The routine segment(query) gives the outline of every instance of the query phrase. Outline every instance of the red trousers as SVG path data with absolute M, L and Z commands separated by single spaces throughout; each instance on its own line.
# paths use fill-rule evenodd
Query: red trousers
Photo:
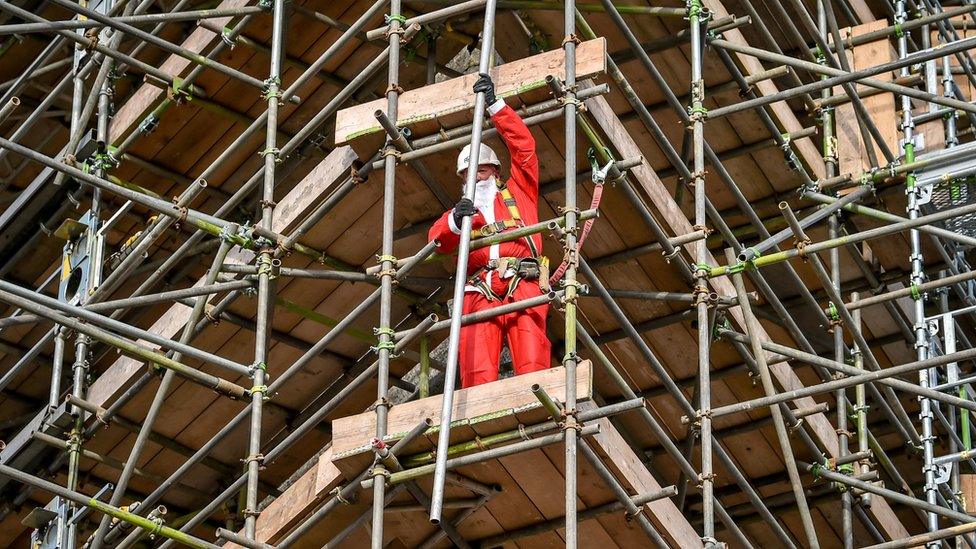
M 546 320 L 549 304 L 544 304 L 528 309 L 509 313 L 478 323 L 461 327 L 459 362 L 462 385 L 465 388 L 498 380 L 499 360 L 504 336 L 507 339 L 516 375 L 547 369 L 550 365 L 550 342 L 546 333 Z M 463 314 L 491 309 L 501 305 L 542 295 L 538 282 L 522 280 L 516 287 L 512 295 L 504 300 L 489 300 L 479 292 L 467 292 L 464 299 Z

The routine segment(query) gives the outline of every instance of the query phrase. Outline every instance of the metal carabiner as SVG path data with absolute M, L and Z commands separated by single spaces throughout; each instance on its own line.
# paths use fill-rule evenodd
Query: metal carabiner
M 588 150 L 587 156 L 591 165 L 591 178 L 594 184 L 600 184 L 604 183 L 609 172 L 615 162 L 610 151 L 607 147 L 602 148 L 609 159 L 606 165 L 601 168 L 596 158 L 596 151 L 592 146 Z

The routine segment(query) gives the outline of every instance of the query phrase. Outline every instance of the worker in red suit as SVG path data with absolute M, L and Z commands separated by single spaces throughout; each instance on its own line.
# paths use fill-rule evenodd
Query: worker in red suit
M 508 148 L 511 157 L 510 176 L 506 181 L 501 179 L 499 158 L 491 148 L 482 143 L 474 168 L 477 172 L 475 199 L 462 198 L 453 209 L 445 212 L 429 231 L 429 238 L 438 242 L 440 253 L 452 253 L 458 248 L 463 216 L 472 216 L 472 240 L 538 222 L 539 167 L 534 138 L 518 114 L 501 99 L 496 99 L 492 79 L 482 73 L 473 88 L 475 93 L 483 92 L 492 122 Z M 550 368 L 550 343 L 546 333 L 548 303 L 495 317 L 487 321 L 461 327 L 459 362 L 462 387 L 469 387 L 497 380 L 503 337 L 507 338 L 516 375 Z M 464 314 L 492 309 L 501 305 L 538 296 L 548 289 L 548 265 L 541 253 L 541 236 L 537 234 L 470 251 L 463 309 Z M 463 183 L 471 166 L 469 144 L 461 152 L 457 160 L 457 172 Z

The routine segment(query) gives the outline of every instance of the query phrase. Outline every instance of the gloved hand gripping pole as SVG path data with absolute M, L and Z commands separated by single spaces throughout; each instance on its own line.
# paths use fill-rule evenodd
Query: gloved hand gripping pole
M 457 376 L 458 367 L 461 320 L 466 279 L 472 222 L 471 216 L 467 215 L 462 218 L 460 241 L 457 254 L 456 273 L 451 314 L 448 357 L 445 372 L 445 379 L 434 477 L 430 511 L 430 521 L 435 524 L 440 523 L 448 458 L 447 449 L 450 445 L 450 425 L 452 418 L 453 399 Z M 465 178 L 464 197 L 473 201 L 475 194 L 477 167 L 480 156 L 486 99 L 484 91 L 476 94 L 470 149 L 474 157 L 469 163 Z M 487 0 L 485 11 L 485 17 L 479 63 L 479 73 L 489 74 L 495 27 L 496 0 Z

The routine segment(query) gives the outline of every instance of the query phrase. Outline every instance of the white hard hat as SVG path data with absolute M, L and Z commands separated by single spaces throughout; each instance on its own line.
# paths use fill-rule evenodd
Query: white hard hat
M 480 147 L 479 161 L 478 165 L 489 164 L 501 167 L 498 156 L 490 147 L 481 142 Z M 464 146 L 457 158 L 457 168 L 456 173 L 459 174 L 469 167 L 470 148 L 470 144 Z

